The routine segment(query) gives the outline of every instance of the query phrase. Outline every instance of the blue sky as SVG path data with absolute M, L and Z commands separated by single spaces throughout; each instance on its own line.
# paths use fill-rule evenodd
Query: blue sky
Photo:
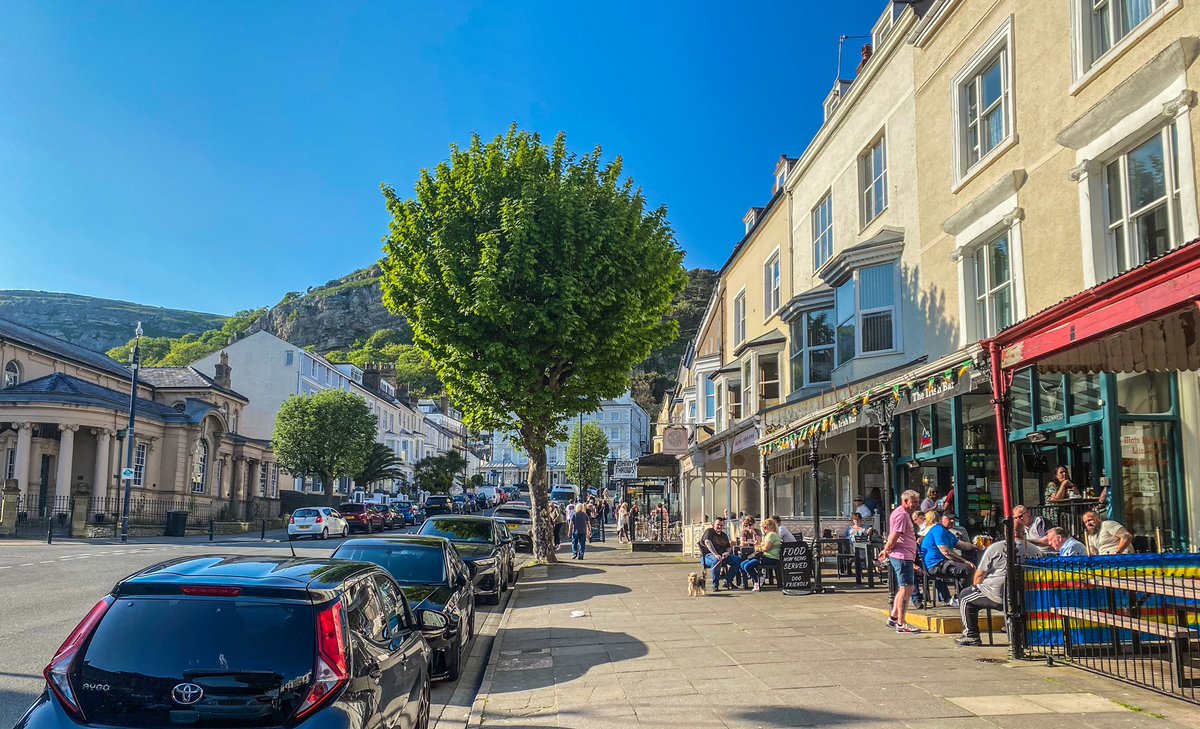
M 477 131 L 490 137 L 514 122 L 549 136 L 563 129 L 572 148 L 619 154 L 652 203 L 665 204 L 690 266 L 719 267 L 741 234 L 743 212 L 769 198 L 777 155 L 799 153 L 820 125 L 822 100 L 834 81 L 839 34 L 866 35 L 886 4 L 872 0 L 741 4 L 696 2 L 576 3 L 471 2 L 415 3 L 58 2 L 11 0 L 0 10 L 0 287 L 64 291 L 221 313 L 274 304 L 285 292 L 323 283 L 377 260 L 387 223 L 379 183 L 410 192 L 418 170 L 446 158 L 448 145 Z M 851 74 L 862 39 L 846 42 L 844 69 Z

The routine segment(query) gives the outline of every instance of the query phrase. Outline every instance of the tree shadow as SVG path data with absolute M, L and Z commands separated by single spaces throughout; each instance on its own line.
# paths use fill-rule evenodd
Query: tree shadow
M 631 592 L 629 587 L 602 583 L 569 581 L 543 585 L 539 585 L 537 590 L 526 589 L 520 593 L 520 607 L 540 607 L 568 603 L 582 603 L 595 597 L 624 594 Z
M 544 566 L 546 572 L 532 574 L 527 570 L 522 576 L 521 582 L 550 582 L 563 579 L 576 579 L 580 577 L 602 574 L 604 570 L 582 566 L 579 562 L 566 561 Z
M 732 718 L 761 727 L 811 727 L 830 726 L 879 721 L 876 719 L 856 714 L 840 712 L 831 710 L 794 707 L 762 707 L 754 709 L 732 710 Z
M 581 678 L 594 668 L 641 659 L 648 655 L 648 648 L 645 643 L 623 632 L 593 630 L 584 628 L 510 628 L 500 631 L 498 649 L 493 651 L 492 657 L 495 662 L 490 694 L 516 693 L 551 687 Z

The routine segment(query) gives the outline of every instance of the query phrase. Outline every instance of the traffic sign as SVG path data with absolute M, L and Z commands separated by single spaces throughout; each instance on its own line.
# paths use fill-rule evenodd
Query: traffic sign
M 135 472 L 133 468 L 124 468 L 121 473 L 121 480 L 126 481 L 130 481 L 134 480 L 135 476 Z

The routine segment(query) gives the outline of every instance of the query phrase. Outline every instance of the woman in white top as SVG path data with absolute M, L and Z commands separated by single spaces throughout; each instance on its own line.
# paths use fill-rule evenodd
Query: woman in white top
M 628 535 L 628 505 L 625 503 L 621 503 L 617 513 L 617 526 L 619 543 L 624 544 Z

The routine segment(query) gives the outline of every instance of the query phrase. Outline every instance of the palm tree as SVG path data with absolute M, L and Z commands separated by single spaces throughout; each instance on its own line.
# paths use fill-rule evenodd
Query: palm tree
M 387 446 L 379 443 L 374 443 L 371 453 L 364 466 L 353 478 L 358 487 L 367 491 L 371 485 L 379 482 L 390 481 L 403 478 L 404 474 L 399 467 L 402 462 Z

